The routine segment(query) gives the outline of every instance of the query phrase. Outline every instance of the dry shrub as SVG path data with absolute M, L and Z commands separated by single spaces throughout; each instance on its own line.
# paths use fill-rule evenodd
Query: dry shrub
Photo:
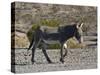
M 74 38 L 72 38 L 68 40 L 67 43 L 68 48 L 73 48 L 71 49 L 79 48 L 83 48 L 84 46 L 84 44 L 77 43 L 79 42 Z

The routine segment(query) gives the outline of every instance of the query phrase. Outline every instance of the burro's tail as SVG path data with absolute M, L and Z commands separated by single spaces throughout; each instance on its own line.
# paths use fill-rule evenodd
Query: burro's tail
M 32 42 L 31 40 L 30 45 L 28 49 L 29 51 L 32 46 L 34 42 L 34 35 L 32 38 Z
M 41 39 L 43 35 L 43 33 L 40 28 L 41 27 L 37 27 L 37 28 L 34 32 L 33 37 L 32 35 L 32 40 L 28 49 L 29 50 L 32 46 L 33 45 Z

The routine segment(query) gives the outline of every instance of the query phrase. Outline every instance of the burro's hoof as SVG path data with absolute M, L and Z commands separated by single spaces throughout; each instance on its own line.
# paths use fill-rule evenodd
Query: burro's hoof
M 33 60 L 32 65 L 37 63 L 34 61 Z
M 50 64 L 54 62 L 50 61 L 48 63 Z
M 31 62 L 33 66 L 34 63 L 35 62 Z
M 64 63 L 64 61 L 61 57 L 60 62 Z
M 37 61 L 33 60 L 35 61 L 31 60 L 32 64 L 33 64 Z

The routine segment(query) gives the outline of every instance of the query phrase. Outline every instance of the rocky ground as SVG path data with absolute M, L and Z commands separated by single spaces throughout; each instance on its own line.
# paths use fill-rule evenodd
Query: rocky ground
M 65 58 L 64 60 L 66 61 L 62 64 L 59 60 L 60 58 L 60 51 L 59 49 L 55 50 L 57 49 L 51 50 L 47 50 L 47 52 L 50 58 L 53 62 L 52 64 L 48 64 L 48 63 L 45 58 L 42 52 L 43 51 L 38 49 L 36 50 L 35 59 L 36 61 L 33 65 L 31 62 L 31 49 L 27 55 L 27 49 L 16 49 L 15 52 L 15 69 L 16 73 L 21 73 L 34 72 L 38 72 L 53 71 L 68 70 L 72 70 L 87 69 L 92 69 L 97 68 L 97 50 L 94 46 L 93 48 L 83 49 L 68 49 L 68 54 Z
M 47 49 L 47 52 L 50 58 L 53 62 L 52 64 L 49 64 L 46 60 L 44 55 L 41 49 L 36 49 L 35 58 L 36 61 L 33 65 L 31 61 L 32 53 L 31 55 L 31 51 L 30 49 L 27 53 L 27 49 L 20 49 L 16 48 L 15 51 L 15 57 L 14 56 L 12 53 L 12 56 L 13 60 L 11 61 L 14 61 L 14 57 L 15 58 L 15 65 L 12 62 L 12 66 L 15 66 L 15 71 L 17 73 L 22 73 L 35 72 L 39 72 L 54 71 L 59 71 L 72 70 L 87 69 L 92 69 L 97 68 L 97 37 L 95 36 L 84 36 L 84 44 L 87 45 L 85 48 L 79 49 L 68 49 L 68 53 L 64 60 L 66 61 L 63 64 L 59 61 L 60 57 L 60 49 L 51 49 L 53 50 Z

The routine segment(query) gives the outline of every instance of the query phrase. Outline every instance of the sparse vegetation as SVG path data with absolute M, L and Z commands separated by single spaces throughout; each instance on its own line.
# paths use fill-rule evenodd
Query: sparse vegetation
M 67 41 L 68 48 L 74 49 L 75 48 L 83 48 L 85 46 L 83 44 L 79 44 L 76 40 L 77 39 L 72 38 Z
M 40 24 L 41 23 L 43 25 L 54 27 L 55 27 L 59 26 L 60 22 L 59 20 L 51 19 L 52 20 L 46 19 L 45 20 L 41 20 Z
M 60 49 L 60 44 L 50 44 L 48 47 L 48 49 Z

